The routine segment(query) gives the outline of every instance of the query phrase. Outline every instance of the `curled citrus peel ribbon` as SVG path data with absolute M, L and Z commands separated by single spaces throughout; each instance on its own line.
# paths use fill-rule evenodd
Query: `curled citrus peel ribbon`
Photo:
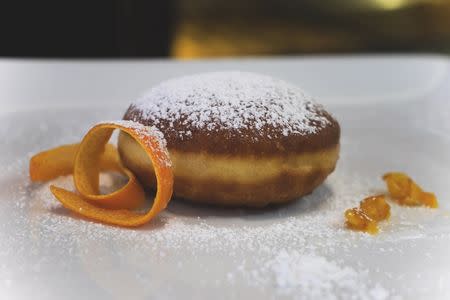
M 160 133 L 156 129 L 150 128 L 135 122 L 126 121 L 99 123 L 89 130 L 80 144 L 66 145 L 42 152 L 32 157 L 30 161 L 30 177 L 32 181 L 43 181 L 52 179 L 62 175 L 73 174 L 75 187 L 79 193 L 75 193 L 55 186 L 50 186 L 51 192 L 65 207 L 87 218 L 110 224 L 128 227 L 133 227 L 145 224 L 166 207 L 172 195 L 173 185 L 173 176 L 170 159 Z M 152 207 L 148 212 L 142 213 L 131 210 L 142 206 L 145 200 L 145 193 L 134 174 L 123 166 L 116 148 L 112 145 L 107 143 L 115 129 L 119 129 L 127 133 L 143 147 L 152 162 L 157 181 L 157 191 Z M 99 173 L 107 170 L 119 172 L 129 177 L 127 184 L 111 194 L 101 195 L 99 191 Z

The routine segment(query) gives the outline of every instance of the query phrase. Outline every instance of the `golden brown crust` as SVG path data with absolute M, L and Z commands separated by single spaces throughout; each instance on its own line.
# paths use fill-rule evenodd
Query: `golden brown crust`
M 220 180 L 209 179 L 201 180 L 193 180 L 190 178 L 177 178 L 176 188 L 177 192 L 177 196 L 192 202 L 206 204 L 211 204 L 230 207 L 264 207 L 270 204 L 283 204 L 297 199 L 312 192 L 315 188 L 323 182 L 333 169 L 318 170 L 300 175 L 301 174 L 281 174 L 275 178 L 251 184 L 243 184 L 239 182 L 224 182 Z
M 334 170 L 339 154 L 339 145 L 324 150 L 286 156 L 247 156 L 243 155 L 233 156 L 228 155 L 185 152 L 168 148 L 173 163 L 174 179 L 174 192 L 176 196 L 195 202 L 225 206 L 237 206 L 260 207 L 273 203 L 284 203 L 298 198 L 309 193 L 316 187 Z M 154 188 L 155 184 L 154 176 L 151 164 L 137 144 L 125 134 L 121 133 L 119 137 L 119 150 L 123 163 L 136 174 L 143 184 L 150 188 Z
M 272 203 L 284 203 L 309 193 L 317 186 L 334 170 L 339 154 L 340 127 L 337 121 L 321 106 L 297 87 L 283 81 L 259 74 L 240 72 L 216 72 L 182 77 L 164 82 L 154 87 L 145 95 L 131 104 L 123 118 L 158 128 L 164 135 L 173 164 L 175 195 L 196 202 L 233 206 L 247 206 L 260 207 Z M 119 150 L 123 161 L 149 188 L 154 186 L 152 166 L 140 149 L 124 133 L 119 138 Z
M 142 116 L 142 112 L 134 106 L 130 106 L 124 116 L 123 120 L 132 120 L 148 126 L 155 126 L 163 132 L 169 149 L 175 149 L 186 152 L 205 152 L 213 154 L 242 155 L 285 155 L 291 153 L 299 153 L 310 152 L 329 148 L 339 144 L 340 134 L 340 127 L 337 121 L 328 113 L 324 110 L 320 111 L 320 115 L 326 118 L 329 122 L 323 127 L 317 127 L 317 132 L 306 134 L 290 134 L 287 136 L 280 136 L 276 138 L 268 138 L 264 132 L 272 132 L 274 128 L 268 125 L 263 126 L 257 136 L 253 129 L 242 129 L 236 130 L 219 128 L 215 131 L 210 131 L 193 127 L 187 127 L 183 122 L 183 118 L 173 121 L 159 120 L 157 125 L 151 120 Z M 188 130 L 192 133 L 189 138 L 183 137 L 175 133 Z M 170 128 L 172 130 L 164 130 Z

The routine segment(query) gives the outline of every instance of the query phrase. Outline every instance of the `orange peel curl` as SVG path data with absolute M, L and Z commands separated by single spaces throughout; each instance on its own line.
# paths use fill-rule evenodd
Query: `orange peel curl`
M 116 121 L 99 123 L 90 129 L 80 144 L 65 145 L 39 153 L 30 159 L 30 177 L 32 181 L 46 181 L 64 175 L 73 174 L 74 182 L 78 194 L 55 186 L 50 187 L 52 193 L 65 207 L 82 216 L 101 222 L 119 226 L 134 227 L 142 225 L 148 222 L 166 207 L 172 195 L 173 187 L 173 175 L 170 158 L 160 133 L 157 129 L 147 127 L 138 123 L 129 121 Z M 151 209 L 144 213 L 130 210 L 141 206 L 145 201 L 145 192 L 134 174 L 123 166 L 116 148 L 112 145 L 107 143 L 116 128 L 127 133 L 139 143 L 152 161 L 157 181 L 157 190 Z M 107 195 L 101 195 L 99 191 L 99 172 L 107 170 L 116 171 L 128 176 L 129 180 L 123 187 Z

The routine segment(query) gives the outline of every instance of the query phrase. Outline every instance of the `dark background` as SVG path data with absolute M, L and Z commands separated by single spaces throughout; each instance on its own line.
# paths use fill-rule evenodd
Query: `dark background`
M 16 1 L 0 1 L 0 56 L 7 57 L 72 58 L 168 57 L 183 58 L 242 56 L 351 53 L 374 53 L 419 52 L 448 53 L 450 48 L 450 1 L 442 0 L 233 0 L 224 1 L 214 0 L 127 1 L 123 0 L 106 1 Z

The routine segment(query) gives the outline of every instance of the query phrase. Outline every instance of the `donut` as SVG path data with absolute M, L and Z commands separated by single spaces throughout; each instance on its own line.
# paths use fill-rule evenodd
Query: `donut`
M 123 118 L 158 128 L 164 135 L 173 165 L 174 179 L 174 193 L 176 197 L 199 203 L 224 206 L 263 207 L 269 204 L 280 204 L 294 200 L 312 192 L 335 168 L 339 155 L 340 125 L 324 108 L 297 86 L 269 76 L 246 72 L 227 71 L 198 74 L 176 78 L 160 83 L 130 105 Z M 141 147 L 125 133 L 120 133 L 118 143 L 119 152 L 124 165 L 134 172 L 142 183 L 149 188 L 155 188 L 156 182 L 151 162 Z

